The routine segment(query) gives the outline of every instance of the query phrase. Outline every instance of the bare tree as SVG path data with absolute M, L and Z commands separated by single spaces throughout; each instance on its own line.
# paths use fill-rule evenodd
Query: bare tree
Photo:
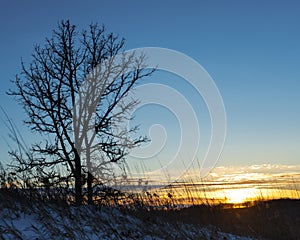
M 104 27 L 100 27 L 96 24 L 90 26 L 88 31 L 78 32 L 75 26 L 68 21 L 62 21 L 53 32 L 52 38 L 47 38 L 44 46 L 36 46 L 32 54 L 33 60 L 28 66 L 22 61 L 22 73 L 16 76 L 14 82 L 16 86 L 16 90 L 10 90 L 7 94 L 15 96 L 24 109 L 28 118 L 24 121 L 33 131 L 41 134 L 45 137 L 43 142 L 34 145 L 31 149 L 34 156 L 24 161 L 15 151 L 12 156 L 25 166 L 24 170 L 41 169 L 45 172 L 55 172 L 56 168 L 62 169 L 66 176 L 74 178 L 75 186 L 75 200 L 77 204 L 81 204 L 83 200 L 82 186 L 87 182 L 88 192 L 88 202 L 92 203 L 92 186 L 95 175 L 108 170 L 107 164 L 123 161 L 130 148 L 135 147 L 145 140 L 144 136 L 133 139 L 127 136 L 130 131 L 137 131 L 136 127 L 129 129 L 120 128 L 119 123 L 127 119 L 128 112 L 137 104 L 137 100 L 123 101 L 129 92 L 141 78 L 148 76 L 154 71 L 145 68 L 143 56 L 130 55 L 123 53 L 124 39 L 120 39 L 112 33 L 106 34 Z M 119 56 L 117 62 L 115 56 Z

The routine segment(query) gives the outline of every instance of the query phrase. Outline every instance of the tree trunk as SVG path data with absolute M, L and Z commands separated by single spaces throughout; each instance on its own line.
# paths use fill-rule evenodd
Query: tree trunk
M 82 195 L 82 179 L 81 166 L 81 162 L 80 157 L 77 152 L 76 150 L 75 153 L 75 171 L 74 175 L 75 179 L 75 202 L 77 206 L 81 205 L 83 200 Z
M 88 172 L 87 179 L 87 183 L 88 199 L 88 203 L 89 205 L 93 204 L 93 191 L 92 187 L 93 178 L 91 166 L 90 152 L 90 148 L 88 144 L 85 145 L 87 145 L 86 150 L 86 161 Z
M 93 191 L 92 186 L 93 176 L 89 171 L 88 173 L 87 181 L 88 195 L 88 203 L 89 205 L 93 204 Z

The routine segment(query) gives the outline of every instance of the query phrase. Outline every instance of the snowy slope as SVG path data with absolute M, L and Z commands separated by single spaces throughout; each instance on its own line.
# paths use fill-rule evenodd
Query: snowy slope
M 238 239 L 242 240 L 251 239 L 246 237 L 241 237 L 219 231 L 213 227 L 201 227 L 188 224 L 164 222 L 158 219 L 151 218 L 147 220 L 136 217 L 128 211 L 120 210 L 115 208 L 107 207 L 84 206 L 78 207 L 45 203 L 30 203 L 17 200 L 13 202 L 8 200 L 5 202 L 2 198 L 0 214 L 0 239 L 63 239 L 148 239 L 229 239 Z

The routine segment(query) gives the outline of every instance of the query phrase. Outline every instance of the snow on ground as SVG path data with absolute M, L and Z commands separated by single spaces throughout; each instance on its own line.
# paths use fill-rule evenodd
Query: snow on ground
M 110 207 L 104 207 L 86 206 L 76 207 L 46 203 L 24 203 L 17 201 L 18 202 L 8 204 L 4 202 L 0 203 L 0 239 L 31 239 L 41 240 L 46 239 L 107 239 L 142 239 L 146 240 L 157 239 L 215 239 L 250 240 L 251 238 L 238 236 L 220 231 L 214 227 L 200 227 L 189 224 L 164 222 L 158 219 L 143 220 L 126 211 Z

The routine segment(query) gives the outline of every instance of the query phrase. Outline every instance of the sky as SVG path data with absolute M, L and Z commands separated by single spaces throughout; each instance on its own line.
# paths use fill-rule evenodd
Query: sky
M 0 26 L 1 31 L 0 46 L 0 105 L 19 127 L 25 138 L 31 141 L 34 137 L 27 131 L 22 123 L 24 116 L 22 109 L 12 97 L 6 95 L 6 91 L 14 86 L 9 81 L 20 72 L 20 62 L 21 58 L 26 62 L 30 62 L 33 46 L 44 42 L 45 37 L 49 37 L 59 21 L 68 19 L 80 29 L 85 28 L 92 22 L 104 24 L 109 32 L 113 32 L 126 39 L 126 49 L 145 47 L 159 47 L 172 49 L 184 53 L 198 62 L 212 77 L 223 99 L 227 120 L 227 135 L 223 150 L 217 165 L 221 166 L 267 164 L 298 165 L 300 153 L 300 72 L 299 68 L 300 58 L 300 4 L 296 1 L 167 1 L 54 1 L 13 1 L 3 0 L 0 4 Z M 182 90 L 182 94 L 188 98 L 195 107 L 204 137 L 203 150 L 209 142 L 208 113 L 202 100 L 198 98 L 193 99 L 193 90 L 186 85 L 178 85 L 173 87 Z M 162 113 L 154 107 L 144 112 L 142 107 L 136 120 L 145 122 L 142 130 L 155 123 L 166 125 L 170 138 L 174 140 L 172 133 L 172 124 L 168 124 L 170 119 L 175 117 L 171 112 Z M 1 161 L 7 161 L 7 150 L 8 132 L 4 124 L 5 118 L 1 112 L 1 137 L 0 141 Z M 161 72 L 153 81 L 157 83 L 165 81 L 171 84 L 176 77 Z M 153 123 L 146 121 L 155 115 L 161 118 L 154 118 Z M 205 150 L 201 151 L 199 158 L 205 156 Z M 175 120 L 174 127 L 179 128 Z M 179 143 L 175 141 L 174 146 Z

